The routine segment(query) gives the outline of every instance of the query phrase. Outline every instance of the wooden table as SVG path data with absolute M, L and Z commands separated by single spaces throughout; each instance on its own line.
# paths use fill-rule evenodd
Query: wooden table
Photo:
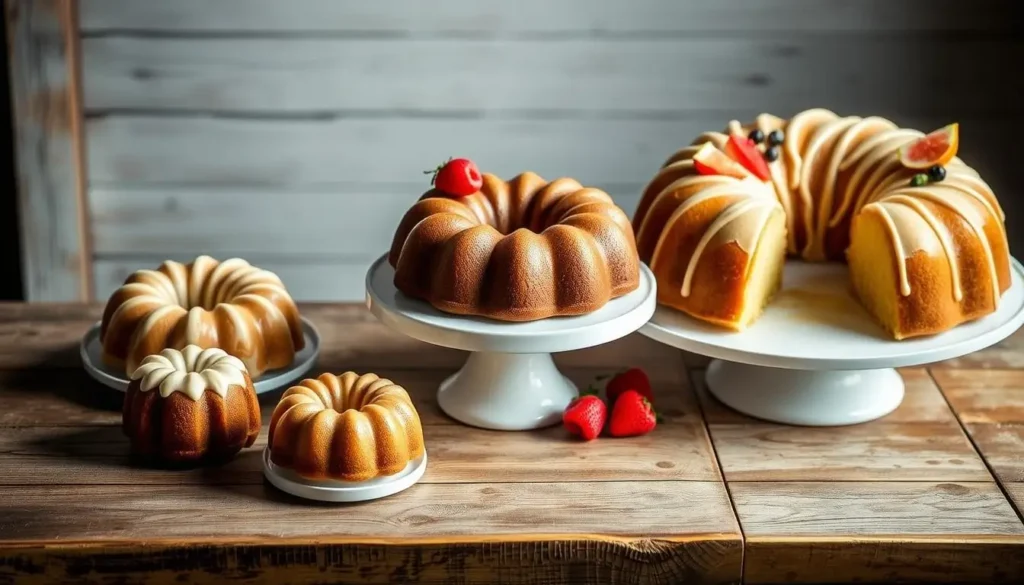
M 322 331 L 324 346 L 317 371 L 373 371 L 408 387 L 422 416 L 430 462 L 422 481 L 407 491 L 379 501 L 346 506 L 311 503 L 281 493 L 263 480 L 260 462 L 269 417 L 280 392 L 262 396 L 264 429 L 256 445 L 221 467 L 163 470 L 132 460 L 120 428 L 120 394 L 93 382 L 80 366 L 78 340 L 100 314 L 102 306 L 6 304 L 0 310 L 0 583 L 271 582 L 450 583 L 662 583 L 887 582 L 899 579 L 937 582 L 1014 582 L 1024 578 L 1024 333 L 986 351 L 924 369 L 903 370 L 908 387 L 905 404 L 882 421 L 842 428 L 794 428 L 756 421 L 729 410 L 707 395 L 702 384 L 703 359 L 667 348 L 637 334 L 598 348 L 556 355 L 556 359 L 581 386 L 620 366 L 640 365 L 650 372 L 664 420 L 651 435 L 627 439 L 602 438 L 586 445 L 568 438 L 560 428 L 518 434 L 475 430 L 455 423 L 437 409 L 433 392 L 441 379 L 460 365 L 464 354 L 419 343 L 382 327 L 362 306 L 305 305 L 303 311 Z

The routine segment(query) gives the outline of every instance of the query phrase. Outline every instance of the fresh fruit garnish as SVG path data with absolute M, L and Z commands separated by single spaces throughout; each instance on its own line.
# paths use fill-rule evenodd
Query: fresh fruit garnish
M 784 140 L 784 133 L 780 130 L 776 129 L 769 133 L 768 138 L 767 136 L 769 146 L 778 146 L 782 144 Z
M 642 435 L 651 431 L 656 427 L 657 419 L 651 402 L 635 390 L 626 390 L 614 403 L 610 419 L 609 432 L 613 437 L 622 437 Z
M 753 141 L 748 138 L 737 135 L 730 135 L 725 147 L 725 153 L 735 160 L 739 162 L 761 180 L 766 181 L 770 179 L 770 171 L 762 154 L 757 148 Z
M 953 123 L 908 143 L 899 148 L 899 160 L 906 167 L 912 169 L 926 169 L 937 165 L 942 166 L 948 163 L 956 155 L 959 144 L 959 130 L 958 123 Z
M 563 413 L 563 425 L 570 434 L 579 436 L 588 441 L 597 437 L 604 427 L 607 415 L 607 407 L 604 401 L 594 393 L 583 393 L 569 403 Z
M 605 390 L 606 397 L 609 403 L 613 405 L 622 394 L 628 390 L 634 390 L 638 392 L 643 396 L 653 403 L 654 399 L 649 379 L 646 373 L 641 368 L 631 368 L 614 375 L 606 385 Z
M 483 182 L 481 174 L 475 164 L 471 160 L 463 158 L 450 159 L 431 171 L 424 171 L 424 174 L 432 174 L 431 183 L 437 189 L 456 196 L 467 196 L 477 192 L 482 186 Z
M 913 176 L 911 180 L 911 186 L 924 186 L 929 182 L 929 178 L 927 174 L 922 173 L 918 173 Z
M 939 182 L 945 179 L 946 175 L 946 171 L 944 167 L 939 165 L 934 166 L 930 167 L 927 174 L 929 178 L 932 182 Z
M 722 175 L 742 179 L 750 177 L 751 173 L 737 161 L 733 159 L 710 143 L 706 143 L 693 155 L 694 166 L 700 175 Z
M 780 152 L 778 146 L 771 146 L 764 152 L 764 157 L 767 162 L 772 162 L 776 161 L 779 157 Z
M 748 134 L 748 138 L 754 142 L 755 144 L 759 144 L 764 141 L 765 135 L 763 131 L 759 129 L 754 129 Z

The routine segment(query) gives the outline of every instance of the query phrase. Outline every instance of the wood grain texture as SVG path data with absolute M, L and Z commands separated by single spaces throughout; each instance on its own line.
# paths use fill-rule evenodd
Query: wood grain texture
M 954 115 L 1017 113 L 1016 95 L 1008 91 L 1001 59 L 1024 57 L 1024 46 L 993 34 L 973 40 L 904 36 L 789 35 L 597 39 L 566 37 L 521 40 L 388 38 L 360 39 L 230 38 L 226 39 L 106 37 L 83 40 L 84 102 L 87 112 L 132 111 L 290 113 L 359 110 L 406 110 L 438 112 L 525 110 L 587 112 L 621 111 L 670 112 L 693 110 L 760 110 L 772 112 L 827 104 L 836 111 Z M 932 67 L 943 67 L 942 76 L 933 75 Z
M 966 428 L 978 450 L 991 468 L 993 473 L 1004 485 L 1011 482 L 1024 482 L 1024 425 L 1018 424 L 967 424 Z
M 928 368 L 940 375 L 943 370 L 1000 369 L 1024 369 L 1024 331 L 1019 330 L 997 344 L 960 357 L 931 364 Z
M 954 0 L 859 0 L 853 3 L 840 0 L 763 0 L 755 4 L 740 0 L 694 1 L 649 0 L 628 6 L 615 2 L 595 2 L 584 0 L 527 0 L 514 4 L 484 4 L 470 0 L 456 0 L 429 7 L 413 0 L 392 1 L 385 4 L 350 5 L 329 0 L 302 0 L 285 5 L 269 0 L 220 0 L 212 5 L 202 0 L 90 0 L 83 5 L 82 29 L 86 35 L 133 30 L 171 32 L 264 32 L 277 31 L 322 33 L 367 32 L 402 35 L 424 33 L 494 36 L 521 33 L 578 33 L 594 35 L 621 33 L 789 31 L 833 32 L 862 31 L 979 30 L 1009 29 L 1010 0 L 988 0 L 972 3 L 970 7 Z
M 418 483 L 395 498 L 386 498 L 354 506 L 313 505 L 278 491 L 272 485 L 148 486 L 141 490 L 126 490 L 117 486 L 7 486 L 0 495 L 0 544 L 51 540 L 56 535 L 69 542 L 93 539 L 157 543 L 267 542 L 306 539 L 353 543 L 369 541 L 413 542 L 468 539 L 498 542 L 513 535 L 543 541 L 546 534 L 559 537 L 601 535 L 607 538 L 692 539 L 702 535 L 713 539 L 736 533 L 724 487 L 719 482 L 680 482 L 492 483 L 486 482 L 436 484 Z
M 80 102 L 78 83 L 78 50 L 76 36 L 77 3 L 71 0 L 36 2 L 25 0 L 4 0 L 7 35 L 11 99 L 18 202 L 22 279 L 25 299 L 35 301 L 79 301 L 88 299 L 91 275 L 88 224 L 85 215 Z
M 960 420 L 966 424 L 992 424 L 1015 423 L 1024 424 L 1024 371 L 987 369 L 941 369 L 932 369 L 932 374 Z
M 299 310 L 320 330 L 322 345 L 317 367 L 332 369 L 437 369 L 451 371 L 462 366 L 466 358 L 466 352 L 439 347 L 412 339 L 384 326 L 363 306 L 358 304 L 302 303 Z M 86 332 L 102 316 L 103 304 L 73 305 L 38 305 L 11 303 L 0 304 L 0 370 L 80 368 L 79 345 Z M 621 339 L 591 348 L 555 354 L 554 359 L 561 367 L 593 367 L 596 363 L 610 370 L 633 366 L 649 366 L 678 359 L 679 351 L 635 333 Z M 84 380 L 85 372 L 79 369 Z
M 94 187 L 154 184 L 247 187 L 259 185 L 333 188 L 336 183 L 392 183 L 421 186 L 408 194 L 414 198 L 424 184 L 422 171 L 457 153 L 472 157 L 483 171 L 509 178 L 528 169 L 548 178 L 567 176 L 614 193 L 639 192 L 667 157 L 706 130 L 724 128 L 731 117 L 752 118 L 759 110 L 707 113 L 662 119 L 601 117 L 535 119 L 518 117 L 388 118 L 345 117 L 310 120 L 286 120 L 126 115 L 98 117 L 88 120 L 89 174 Z M 961 154 L 999 191 L 1012 185 L 1003 163 L 1012 161 L 1011 156 L 991 147 L 1004 141 L 1010 120 L 1002 119 L 961 119 Z M 893 119 L 897 124 L 920 129 L 936 128 L 949 120 L 945 117 L 903 116 Z M 791 115 L 799 111 L 793 107 L 777 115 Z
M 1019 539 L 983 539 L 967 541 L 957 538 L 909 542 L 904 539 L 846 539 L 810 541 L 751 538 L 745 545 L 744 584 L 839 583 L 997 583 L 1019 583 L 1024 574 L 1024 562 L 1021 553 L 1024 547 Z
M 0 548 L 0 580 L 15 580 L 26 585 L 67 581 L 117 585 L 135 581 L 206 584 L 239 583 L 349 583 L 388 584 L 412 582 L 426 584 L 547 584 L 560 583 L 613 585 L 617 584 L 738 583 L 742 545 L 738 539 L 658 540 L 611 540 L 566 538 L 561 540 L 403 544 L 399 543 L 333 544 L 320 541 L 308 544 L 175 545 L 55 545 Z
M 729 483 L 730 492 L 746 538 L 783 538 L 840 537 L 850 539 L 865 537 L 941 537 L 969 539 L 996 536 L 1015 536 L 1024 545 L 1024 527 L 994 482 L 734 482 Z

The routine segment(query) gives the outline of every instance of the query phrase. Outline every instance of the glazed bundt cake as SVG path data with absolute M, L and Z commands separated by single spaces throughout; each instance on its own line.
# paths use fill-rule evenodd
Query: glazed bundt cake
M 840 116 L 826 109 L 810 109 L 787 120 L 763 113 L 750 125 L 733 120 L 723 132 L 706 132 L 668 159 L 644 191 L 633 220 L 639 255 L 657 277 L 659 302 L 706 321 L 739 331 L 753 323 L 779 287 L 784 259 L 847 262 L 855 296 L 895 340 L 937 333 L 993 312 L 1010 283 L 1010 264 L 1003 212 L 993 192 L 976 171 L 955 156 L 958 126 L 952 125 L 951 151 L 927 172 L 906 162 L 900 153 L 937 135 L 899 127 L 883 117 Z M 738 173 L 729 161 L 741 161 L 745 173 Z
M 273 273 L 253 266 L 238 257 L 221 262 L 204 255 L 187 264 L 167 260 L 154 270 L 139 270 L 130 275 L 108 300 L 101 322 L 100 337 L 105 362 L 130 374 L 139 366 L 144 358 L 167 348 L 179 349 L 190 344 L 205 348 L 219 348 L 241 360 L 254 379 L 268 370 L 289 366 L 305 344 L 298 309 L 279 277 Z
M 260 407 L 248 372 L 241 361 L 216 348 L 203 349 L 190 344 L 181 350 L 166 348 L 154 355 L 147 356 L 132 374 L 123 405 L 122 428 L 137 453 L 175 462 L 184 462 L 210 458 L 225 458 L 254 443 L 261 429 Z
M 394 285 L 405 295 L 427 301 L 439 310 L 455 314 L 480 316 L 505 321 L 523 321 L 582 314 L 598 310 L 610 300 L 635 290 L 639 284 L 639 264 L 632 227 L 628 218 L 607 193 L 595 188 L 586 188 L 570 177 L 549 182 L 532 172 L 524 172 L 507 182 L 492 174 L 483 174 L 479 191 L 466 195 L 454 195 L 436 188 L 427 191 L 404 215 L 395 233 L 387 260 L 395 270 Z
M 362 481 L 398 473 L 424 453 L 424 443 L 420 418 L 406 390 L 391 381 L 370 373 L 362 375 L 347 371 L 340 375 L 325 373 L 314 379 L 307 379 L 285 391 L 275 409 L 270 420 L 268 445 L 271 463 L 313 480 Z

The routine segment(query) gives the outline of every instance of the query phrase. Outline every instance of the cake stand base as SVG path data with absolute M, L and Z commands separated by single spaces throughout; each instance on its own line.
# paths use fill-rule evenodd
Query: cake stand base
M 263 454 L 263 469 L 265 478 L 277 488 L 296 497 L 325 502 L 359 502 L 383 498 L 407 489 L 419 481 L 424 474 L 427 464 L 427 453 L 412 461 L 401 471 L 391 476 L 382 477 L 360 482 L 326 481 L 316 481 L 302 477 L 290 470 L 276 466 L 270 459 L 269 449 L 265 448 Z
M 394 287 L 394 271 L 383 255 L 368 270 L 366 280 L 366 300 L 369 310 L 386 325 L 413 338 L 436 345 L 471 352 L 463 367 L 440 385 L 437 396 L 439 406 L 449 416 L 466 425 L 493 430 L 514 431 L 537 429 L 559 424 L 565 407 L 579 394 L 577 388 L 559 372 L 550 354 L 592 347 L 621 338 L 638 330 L 654 313 L 656 305 L 656 281 L 647 266 L 641 266 L 640 282 L 634 291 L 611 300 L 597 310 L 583 315 L 551 318 L 525 322 L 509 322 L 444 313 L 424 302 L 407 297 Z
M 713 359 L 706 372 L 706 381 L 709 392 L 726 405 L 744 414 L 768 421 L 801 426 L 829 426 L 857 424 L 877 419 L 894 411 L 902 402 L 904 395 L 904 382 L 899 373 L 891 368 L 864 370 L 799 370 L 750 365 Z
M 523 354 L 488 352 L 474 352 L 469 357 L 461 370 L 441 383 L 437 396 L 440 408 L 449 416 L 467 425 L 498 430 L 512 430 L 548 427 L 559 423 L 564 409 L 578 394 L 578 388 L 558 370 L 550 354 L 544 353 Z

